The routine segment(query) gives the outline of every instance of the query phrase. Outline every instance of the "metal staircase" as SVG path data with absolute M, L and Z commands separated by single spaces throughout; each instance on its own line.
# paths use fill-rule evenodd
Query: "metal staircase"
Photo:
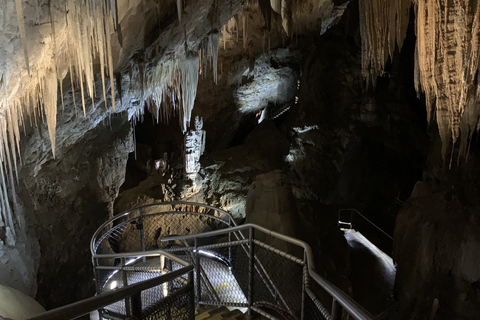
M 72 319 L 97 309 L 100 319 L 218 319 L 320 320 L 341 319 L 347 318 L 368 320 L 374 318 L 343 292 L 320 276 L 314 271 L 312 250 L 305 242 L 274 232 L 253 224 L 237 225 L 228 212 L 206 205 L 196 203 L 175 202 L 156 204 L 142 207 L 123 213 L 104 223 L 93 236 L 91 243 L 92 259 L 98 296 L 76 304 L 51 311 L 34 318 L 35 320 Z

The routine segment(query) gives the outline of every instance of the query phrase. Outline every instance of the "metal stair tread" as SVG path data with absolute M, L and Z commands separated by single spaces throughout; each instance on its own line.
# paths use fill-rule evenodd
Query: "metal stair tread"
M 227 307 L 221 306 L 223 307 L 214 307 L 210 306 L 210 307 L 203 308 L 199 310 L 195 317 L 195 320 L 221 320 L 226 319 L 222 316 L 225 314 L 230 313 L 230 311 Z

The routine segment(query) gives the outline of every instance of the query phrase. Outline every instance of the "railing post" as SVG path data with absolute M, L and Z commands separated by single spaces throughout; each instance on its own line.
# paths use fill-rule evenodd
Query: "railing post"
M 121 260 L 121 271 L 122 277 L 123 287 L 127 287 L 128 286 L 128 282 L 127 275 L 124 269 L 125 263 L 125 258 L 122 257 Z M 127 316 L 131 315 L 130 300 L 131 302 L 130 298 L 125 298 L 125 308 L 126 314 Z
M 197 303 L 198 305 L 201 300 L 201 282 L 200 284 L 201 278 L 200 258 L 200 256 L 198 250 L 198 239 L 196 238 L 194 239 L 195 261 L 195 274 L 196 272 L 195 281 L 195 288 L 197 296 Z
M 93 270 L 95 286 L 96 286 L 96 292 L 97 294 L 101 294 L 100 289 L 100 285 L 99 280 L 100 280 L 98 276 L 97 269 L 96 267 L 99 265 L 98 260 L 99 259 L 92 258 Z
M 190 271 L 187 276 L 187 281 L 188 285 L 190 285 L 192 289 L 190 293 L 191 304 L 190 305 L 190 310 L 188 311 L 188 315 L 189 315 L 188 319 L 193 320 L 195 319 L 195 290 L 194 283 L 193 279 L 194 279 L 193 275 L 193 271 Z
M 301 320 L 304 320 L 305 316 L 304 315 L 305 311 L 306 293 L 307 279 L 308 275 L 307 256 L 305 250 L 304 253 L 304 262 L 302 278 L 302 295 L 301 314 Z
M 160 254 L 160 266 L 161 274 L 165 274 L 166 273 L 165 270 L 167 270 L 165 263 L 166 259 L 167 259 L 164 255 Z M 162 284 L 162 290 L 163 296 L 165 299 L 168 295 L 168 282 Z M 166 272 L 170 272 L 174 270 L 169 270 Z
M 230 246 L 228 247 L 229 253 L 228 252 L 229 256 L 229 262 L 231 266 L 232 264 L 232 247 Z M 231 237 L 231 233 L 232 232 L 228 233 L 228 240 L 230 244 L 232 240 Z M 229 218 L 229 228 L 233 227 L 232 226 L 232 220 L 233 219 Z
M 250 256 L 249 265 L 249 276 L 248 297 L 248 306 L 249 304 L 248 313 L 248 319 L 252 319 L 252 312 L 253 300 L 254 294 L 253 296 L 254 290 L 254 265 L 255 261 L 254 254 L 254 241 L 253 243 L 255 230 L 251 227 L 249 230 L 249 258 Z
M 341 320 L 342 318 L 342 307 L 340 306 L 335 298 L 333 298 L 332 303 L 332 309 L 331 316 L 331 320 Z
M 353 217 L 354 211 L 350 209 L 350 230 L 354 229 L 353 224 Z
M 141 319 L 142 317 L 142 305 L 141 292 L 138 292 L 131 297 L 131 311 L 132 316 L 136 319 Z
M 145 244 L 144 226 L 143 215 L 143 208 L 139 208 L 139 222 L 137 225 L 137 230 L 138 228 L 140 232 L 141 246 L 141 251 L 144 252 L 146 251 Z M 144 258 L 142 259 L 145 264 L 146 261 L 146 257 L 142 257 Z
M 100 280 L 97 271 L 97 267 L 99 264 L 99 259 L 93 258 L 92 259 L 93 268 L 94 276 L 94 280 L 96 288 L 96 291 L 97 295 L 101 294 Z M 100 310 L 97 310 L 99 317 L 101 316 Z

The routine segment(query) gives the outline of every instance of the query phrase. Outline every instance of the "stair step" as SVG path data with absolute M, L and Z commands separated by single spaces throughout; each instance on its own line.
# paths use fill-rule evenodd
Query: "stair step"
M 223 314 L 224 319 L 229 320 L 236 320 L 237 318 L 238 317 L 243 315 L 243 314 L 240 310 L 236 309 L 231 311 L 230 311 L 227 313 Z
M 229 312 L 223 315 L 224 316 L 224 320 L 238 320 L 243 319 L 244 316 L 243 312 L 237 309 L 234 310 Z
M 195 310 L 195 315 L 204 314 L 202 313 L 207 313 L 215 309 L 217 309 L 217 307 L 215 306 L 203 306 L 197 310 Z
M 231 312 L 230 311 L 227 307 L 221 306 L 223 307 L 215 307 L 209 306 L 211 307 L 202 308 L 198 310 L 198 313 L 196 312 L 195 320 L 223 320 L 225 319 L 223 315 Z

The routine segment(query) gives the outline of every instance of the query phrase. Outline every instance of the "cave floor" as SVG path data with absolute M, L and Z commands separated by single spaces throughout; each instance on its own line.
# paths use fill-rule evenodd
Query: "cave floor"
M 347 230 L 344 235 L 351 249 L 350 256 L 350 279 L 353 291 L 353 298 L 373 315 L 377 315 L 389 307 L 393 302 L 393 289 L 396 273 L 396 269 L 391 258 L 366 239 L 361 233 L 354 230 Z

